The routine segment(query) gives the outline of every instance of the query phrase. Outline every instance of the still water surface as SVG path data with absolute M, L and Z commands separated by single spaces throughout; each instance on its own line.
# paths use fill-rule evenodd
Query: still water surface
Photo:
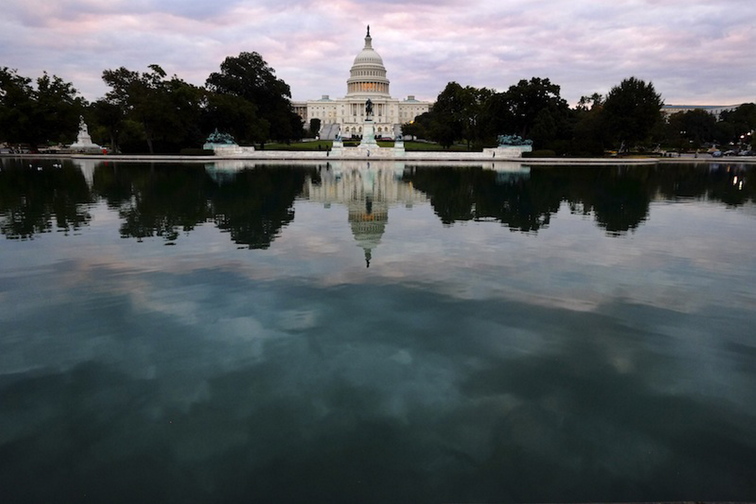
M 747 165 L 606 167 L 425 167 L 375 163 L 296 167 L 5 159 L 0 159 L 0 481 L 3 502 L 521 502 L 699 500 L 756 500 L 756 167 Z

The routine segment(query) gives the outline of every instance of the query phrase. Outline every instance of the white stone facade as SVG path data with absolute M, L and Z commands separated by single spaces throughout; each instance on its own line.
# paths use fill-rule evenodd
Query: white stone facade
M 417 100 L 412 95 L 403 101 L 390 96 L 390 85 L 382 59 L 372 47 L 372 40 L 368 26 L 365 45 L 355 58 L 347 84 L 347 93 L 345 97 L 333 99 L 328 95 L 324 95 L 321 99 L 292 103 L 294 109 L 302 118 L 308 127 L 310 119 L 321 119 L 321 138 L 333 138 L 340 131 L 342 137 L 362 136 L 366 115 L 365 104 L 369 98 L 373 104 L 372 120 L 376 138 L 394 138 L 399 131 L 401 124 L 413 121 L 417 116 L 429 111 L 431 103 Z

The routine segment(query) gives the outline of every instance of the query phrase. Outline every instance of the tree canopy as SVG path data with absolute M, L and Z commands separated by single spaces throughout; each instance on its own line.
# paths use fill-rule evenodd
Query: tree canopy
M 247 133 L 255 136 L 254 140 L 263 141 L 269 138 L 286 141 L 290 139 L 302 137 L 303 131 L 301 120 L 292 110 L 290 101 L 291 93 L 289 85 L 275 76 L 275 72 L 257 52 L 243 52 L 235 57 L 227 57 L 220 66 L 220 71 L 211 73 L 206 82 L 207 90 L 217 95 L 229 95 L 242 99 L 256 107 L 257 111 L 256 120 L 257 124 Z
M 72 84 L 64 81 L 59 77 L 45 73 L 36 80 L 36 88 L 30 78 L 21 76 L 16 71 L 5 67 L 0 70 L 0 140 L 12 143 L 28 143 L 34 148 L 41 145 L 60 142 L 65 143 L 75 141 L 79 116 L 85 109 L 86 103 Z
M 560 97 L 560 86 L 551 83 L 549 79 L 534 77 L 529 80 L 520 80 L 517 85 L 511 86 L 503 96 L 509 115 L 506 119 L 510 121 L 509 127 L 517 134 L 525 138 L 532 138 L 535 142 L 544 144 L 556 137 L 560 126 L 566 118 L 569 107 L 566 101 Z
M 170 76 L 156 63 L 141 72 L 122 67 L 103 70 L 102 78 L 109 88 L 105 96 L 88 105 L 70 82 L 46 73 L 35 79 L 20 75 L 16 70 L 0 67 L 0 141 L 15 144 L 29 144 L 32 148 L 55 143 L 70 143 L 75 141 L 79 115 L 84 115 L 94 141 L 124 152 L 176 152 L 185 147 L 198 148 L 214 129 L 230 134 L 241 144 L 296 140 L 304 136 L 304 122 L 292 109 L 290 88 L 256 51 L 225 58 L 217 72 L 210 73 L 203 87 L 187 83 L 176 75 Z M 559 155 L 600 155 L 608 149 L 646 148 L 661 144 L 674 148 L 700 148 L 711 144 L 728 145 L 732 149 L 753 147 L 752 138 L 756 125 L 756 103 L 746 103 L 716 116 L 698 108 L 667 117 L 662 116 L 663 100 L 652 84 L 631 76 L 604 93 L 585 94 L 572 109 L 560 95 L 561 87 L 544 77 L 525 78 L 503 91 L 448 82 L 428 112 L 401 126 L 404 134 L 435 141 L 447 149 L 458 142 L 473 150 L 496 145 L 497 135 L 512 134 L 531 139 L 536 150 L 547 150 Z M 314 136 L 320 128 L 317 119 L 307 125 Z
M 748 143 L 745 139 L 751 140 L 751 135 L 756 129 L 756 104 L 752 103 L 742 104 L 735 109 L 723 111 L 721 115 L 721 121 L 729 125 L 729 138 L 722 139 L 726 142 L 739 143 Z
M 664 104 L 660 94 L 656 92 L 652 83 L 647 83 L 632 76 L 622 81 L 619 85 L 612 88 L 607 95 L 603 106 L 604 126 L 614 142 L 631 146 L 648 138 L 654 126 L 662 120 L 661 110 Z
M 567 133 L 566 122 L 569 110 L 567 102 L 559 96 L 560 87 L 545 79 L 533 77 L 530 81 L 522 80 L 502 94 L 488 88 L 465 87 L 451 81 L 439 95 L 430 112 L 417 118 L 414 123 L 402 126 L 405 133 L 420 136 L 424 135 L 447 147 L 460 140 L 467 141 L 468 149 L 472 143 L 477 146 L 494 145 L 499 134 L 515 134 L 533 139 L 538 147 L 545 148 L 554 141 Z
M 175 75 L 169 78 L 160 65 L 152 64 L 146 72 L 133 71 L 124 67 L 104 71 L 102 77 L 110 89 L 104 98 L 95 103 L 91 112 L 115 149 L 118 144 L 128 151 L 139 151 L 144 144 L 150 153 L 176 150 L 188 146 L 195 147 L 201 145 L 209 133 L 217 129 L 230 134 L 240 143 L 264 142 L 272 138 L 285 141 L 301 138 L 303 133 L 302 121 L 292 110 L 290 100 L 290 88 L 284 81 L 275 77 L 275 73 L 258 53 L 243 52 L 237 57 L 227 57 L 221 65 L 220 71 L 210 74 L 204 87 L 193 86 Z
M 202 135 L 199 129 L 201 111 L 200 106 L 203 101 L 203 91 L 175 76 L 169 79 L 166 73 L 159 65 L 154 64 L 149 66 L 150 71 L 141 73 L 121 67 L 115 70 L 104 70 L 102 78 L 112 89 L 106 94 L 104 103 L 99 105 L 101 114 L 116 123 L 113 127 L 117 128 L 119 120 L 130 121 L 133 127 L 144 140 L 151 154 L 155 152 L 157 142 L 162 150 L 175 150 L 176 146 L 201 142 Z M 110 104 L 110 109 L 105 104 Z

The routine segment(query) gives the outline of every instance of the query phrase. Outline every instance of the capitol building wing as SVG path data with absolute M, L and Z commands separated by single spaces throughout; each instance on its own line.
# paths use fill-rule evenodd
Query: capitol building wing
M 428 111 L 431 103 L 416 100 L 413 95 L 404 100 L 395 99 L 390 96 L 390 82 L 381 56 L 373 49 L 369 26 L 363 48 L 355 57 L 347 83 L 347 93 L 345 97 L 333 99 L 324 94 L 321 99 L 304 102 L 292 102 L 293 108 L 302 118 L 307 126 L 311 119 L 321 119 L 320 139 L 334 139 L 340 131 L 342 137 L 361 136 L 366 118 L 365 102 L 369 99 L 373 102 L 372 122 L 376 137 L 395 137 L 400 131 L 401 124 L 412 121 L 419 115 Z

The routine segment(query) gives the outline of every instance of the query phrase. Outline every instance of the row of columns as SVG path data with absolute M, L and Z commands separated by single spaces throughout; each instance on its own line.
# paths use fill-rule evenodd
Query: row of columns
M 348 93 L 372 92 L 389 94 L 389 84 L 380 82 L 354 82 L 349 84 L 348 89 Z
M 361 102 L 359 103 L 351 103 L 350 116 L 365 116 L 365 104 Z M 381 117 L 386 115 L 386 104 L 382 103 L 374 103 L 373 108 L 373 117 L 379 116 Z

